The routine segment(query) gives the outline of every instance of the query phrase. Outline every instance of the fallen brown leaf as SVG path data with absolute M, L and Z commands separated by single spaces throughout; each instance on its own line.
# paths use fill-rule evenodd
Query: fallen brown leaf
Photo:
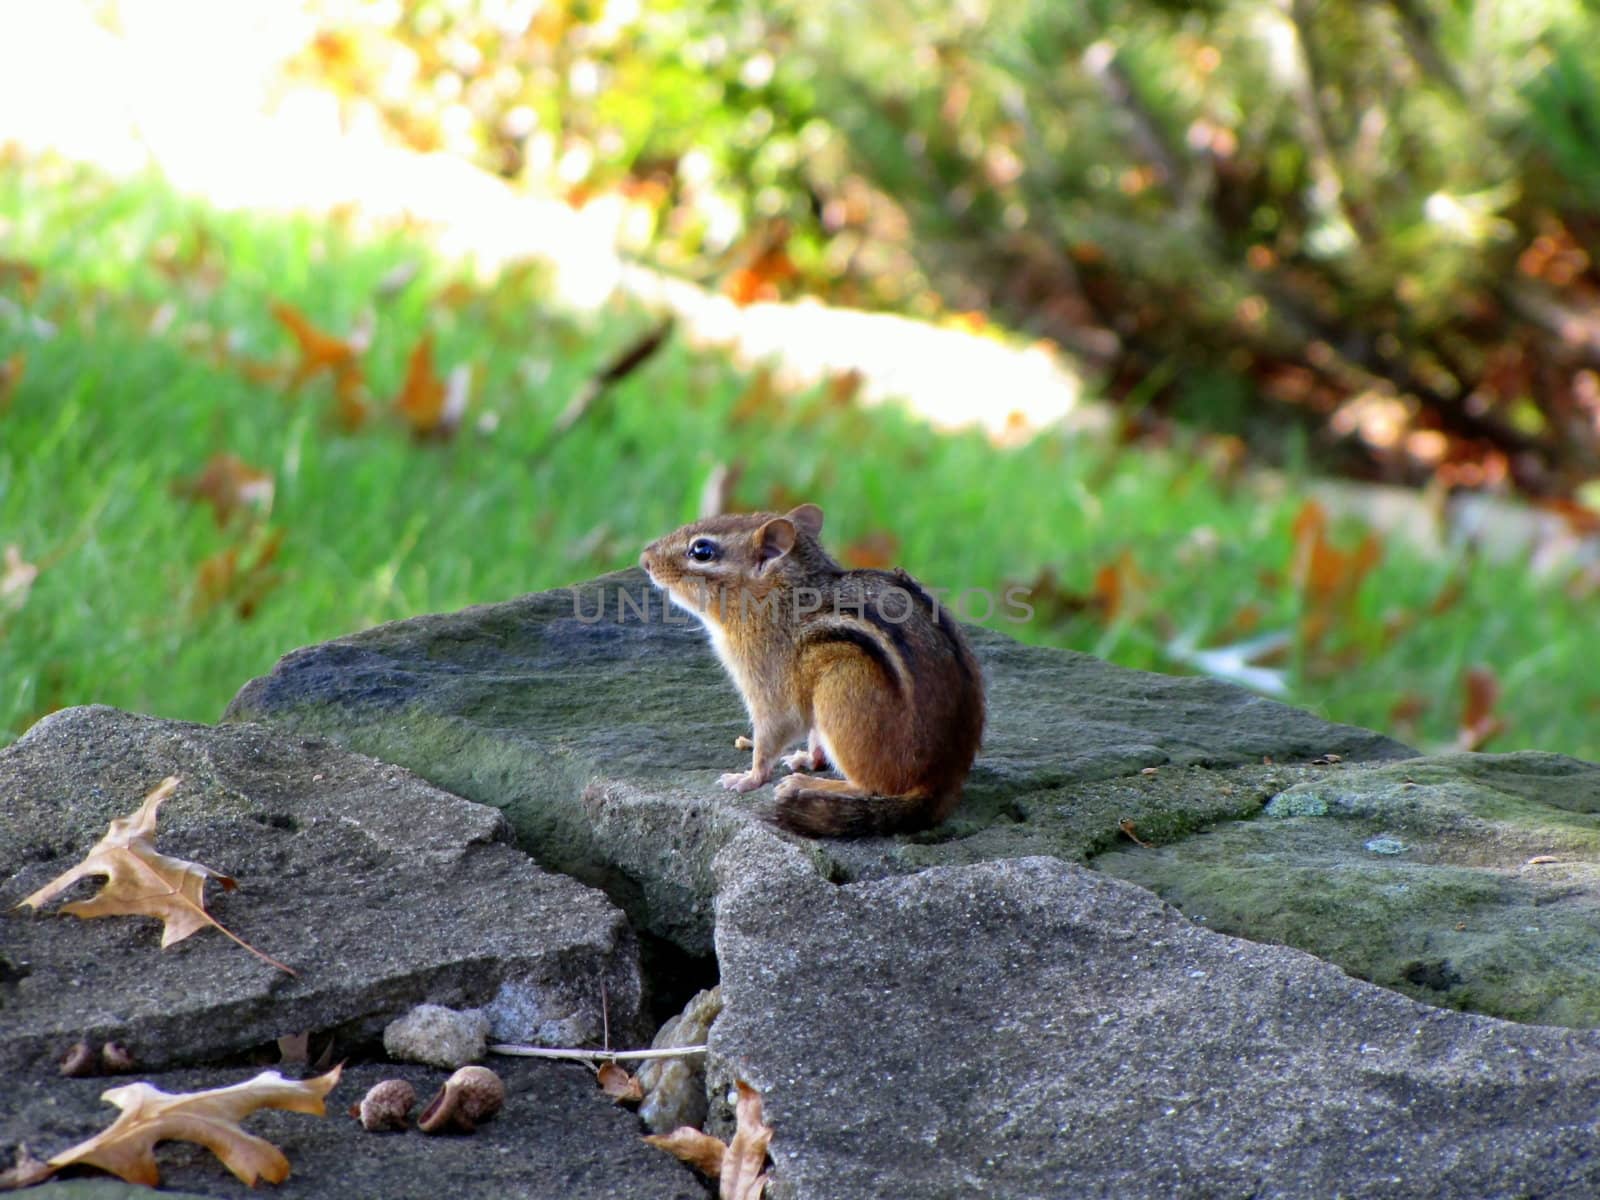
M 682 1126 L 668 1134 L 645 1135 L 644 1140 L 666 1151 L 709 1178 L 719 1179 L 728 1145 L 716 1138 L 692 1127 Z
M 1463 677 L 1464 700 L 1462 717 L 1456 743 L 1462 750 L 1477 751 L 1506 728 L 1505 722 L 1493 712 L 1501 694 L 1498 681 L 1490 668 L 1479 666 L 1468 668 Z
M 211 925 L 265 962 L 288 973 L 295 972 L 241 940 L 204 910 L 204 883 L 209 877 L 231 892 L 238 886 L 232 879 L 199 864 L 161 854 L 153 845 L 159 807 L 178 785 L 179 779 L 172 775 L 151 791 L 135 813 L 112 820 L 108 831 L 82 861 L 19 902 L 18 907 L 39 908 L 85 876 L 100 875 L 108 877 L 100 892 L 89 899 L 67 903 L 59 910 L 85 919 L 124 915 L 155 917 L 163 922 L 162 948 L 170 946 Z
M 1328 538 L 1329 521 L 1325 510 L 1315 501 L 1307 501 L 1296 514 L 1291 531 L 1293 545 L 1289 575 L 1304 597 L 1307 611 L 1301 627 L 1302 643 L 1314 649 L 1334 627 L 1347 619 L 1353 611 L 1355 599 L 1363 583 L 1382 557 L 1383 543 L 1375 533 L 1368 532 L 1353 550 L 1344 550 L 1335 546 Z
M 719 1189 L 719 1200 L 759 1200 L 767 1182 L 764 1167 L 773 1130 L 763 1122 L 761 1094 L 742 1080 L 736 1083 L 738 1094 L 736 1105 L 736 1131 L 723 1163 Z
M 287 389 L 292 393 L 304 383 L 323 372 L 332 375 L 335 396 L 335 421 L 345 432 L 354 432 L 367 422 L 371 411 L 366 395 L 364 376 L 360 361 L 371 340 L 371 322 L 365 319 L 345 338 L 336 337 L 317 328 L 293 306 L 279 302 L 272 306 L 273 316 L 289 330 L 297 345 L 299 360 L 289 375 Z
M 638 1079 L 615 1062 L 605 1062 L 598 1068 L 597 1077 L 603 1091 L 618 1104 L 637 1103 L 643 1100 L 643 1091 Z
M 726 1145 L 716 1138 L 690 1127 L 681 1127 L 666 1135 L 647 1135 L 644 1140 L 667 1151 L 708 1177 L 719 1180 L 718 1200 L 760 1200 L 768 1180 L 764 1167 L 773 1130 L 763 1122 L 761 1094 L 744 1081 L 737 1081 L 736 1132 L 731 1144 Z
M 224 526 L 238 513 L 247 508 L 254 508 L 263 514 L 270 509 L 274 492 L 274 482 L 271 473 L 249 465 L 237 455 L 227 452 L 220 452 L 213 455 L 198 475 L 176 481 L 172 486 L 174 494 L 212 507 L 214 519 L 219 528 Z
M 1093 602 L 1106 622 L 1110 623 L 1123 614 L 1139 600 L 1153 590 L 1155 581 L 1139 568 L 1130 550 L 1124 549 L 1115 560 L 1102 566 L 1096 571 L 1092 587 Z
M 291 333 L 301 356 L 288 384 L 291 390 L 318 374 L 327 371 L 336 375 L 357 370 L 357 357 L 365 348 L 362 337 L 356 336 L 346 339 L 338 338 L 319 329 L 294 307 L 278 301 L 271 306 L 272 315 Z
M 393 404 L 394 411 L 418 437 L 434 436 L 439 432 L 445 408 L 446 390 L 444 382 L 436 376 L 433 366 L 433 345 L 431 336 L 423 336 L 409 357 L 406 378 Z
M 113 1125 L 94 1137 L 49 1159 L 51 1169 L 77 1164 L 99 1167 L 135 1184 L 156 1187 L 161 1179 L 153 1152 L 156 1143 L 167 1140 L 190 1141 L 206 1147 L 244 1184 L 252 1187 L 258 1178 L 280 1184 L 290 1173 L 290 1162 L 276 1146 L 241 1129 L 238 1121 L 264 1107 L 321 1116 L 325 1111 L 325 1097 L 339 1081 L 342 1066 L 327 1073 L 304 1081 L 288 1081 L 275 1071 L 266 1071 L 245 1082 L 228 1087 L 192 1093 L 168 1094 L 143 1081 L 106 1090 L 101 1098 L 123 1110 Z

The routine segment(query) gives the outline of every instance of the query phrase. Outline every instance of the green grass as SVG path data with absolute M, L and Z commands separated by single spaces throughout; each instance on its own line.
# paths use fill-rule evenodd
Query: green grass
M 586 326 L 552 315 L 528 272 L 478 288 L 397 235 L 218 213 L 174 196 L 155 180 L 115 185 L 59 163 L 0 163 L 0 273 L 0 362 L 20 353 L 26 370 L 0 414 L 0 541 L 43 569 L 20 606 L 0 599 L 0 742 L 54 707 L 95 701 L 166 716 L 213 720 L 240 685 L 290 649 L 390 619 L 506 598 L 630 564 L 644 541 L 693 516 L 704 481 L 718 463 L 742 463 L 741 507 L 812 498 L 825 507 L 836 551 L 871 535 L 892 534 L 898 561 L 933 585 L 994 590 L 1054 571 L 1060 594 L 1033 596 L 1040 615 L 1029 626 L 990 622 L 1029 640 L 1074 646 L 1132 666 L 1179 670 L 1164 648 L 1179 633 L 1207 645 L 1237 629 L 1240 610 L 1255 608 L 1258 631 L 1295 628 L 1304 600 L 1288 576 L 1297 503 L 1225 479 L 1200 440 L 1168 450 L 1122 449 L 1054 434 L 1005 450 L 976 435 L 940 436 L 895 410 L 839 406 L 817 392 L 782 398 L 741 419 L 749 378 L 719 358 L 670 344 L 555 445 L 547 444 L 554 419 L 593 371 L 650 325 L 642 314 L 619 311 Z M 1465 667 L 1484 663 L 1500 678 L 1508 729 L 1490 748 L 1543 747 L 1600 759 L 1600 688 L 1584 653 L 1598 602 L 1510 567 L 1423 559 L 1394 544 L 1337 619 L 1324 650 L 1290 657 L 1291 699 L 1335 719 L 1388 728 L 1396 701 L 1415 694 L 1428 704 L 1412 736 L 1431 746 L 1454 738 Z M 464 427 L 453 441 L 417 443 L 392 419 L 351 434 L 334 428 L 325 377 L 288 394 L 281 383 L 252 381 L 242 362 L 293 359 L 291 338 L 269 313 L 274 300 L 294 304 L 322 328 L 342 333 L 369 310 L 376 322 L 364 369 L 379 400 L 398 390 L 412 346 L 431 333 L 440 370 L 469 363 L 478 374 Z M 276 489 L 269 513 L 219 528 L 210 511 L 171 490 L 223 450 L 271 473 Z M 270 589 L 208 605 L 198 593 L 200 563 L 237 545 L 248 562 L 271 530 L 282 535 Z M 1114 619 L 1084 600 L 1097 570 L 1128 551 L 1139 573 Z M 1466 580 L 1461 600 L 1435 616 L 1428 606 L 1453 578 Z M 398 292 L 384 285 L 404 262 L 420 269 Z M 1398 636 L 1384 632 L 1398 614 L 1411 620 Z M 16 261 L 38 268 L 37 282 L 24 281 Z M 1340 530 L 1334 541 L 1352 546 L 1360 531 Z

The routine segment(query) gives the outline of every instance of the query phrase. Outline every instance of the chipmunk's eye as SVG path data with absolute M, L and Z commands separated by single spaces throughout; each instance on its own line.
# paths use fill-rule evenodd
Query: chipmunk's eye
M 721 557 L 720 547 L 711 539 L 702 537 L 694 540 L 687 551 L 687 556 L 693 561 L 700 563 L 709 563 L 715 561 Z

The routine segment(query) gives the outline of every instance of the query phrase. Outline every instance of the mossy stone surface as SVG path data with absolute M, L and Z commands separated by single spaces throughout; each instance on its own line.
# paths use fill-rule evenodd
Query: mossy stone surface
M 742 704 L 695 622 L 662 602 L 641 571 L 630 570 L 568 588 L 391 624 L 292 653 L 240 691 L 226 715 L 328 736 L 352 748 L 409 768 L 438 786 L 506 812 L 522 847 L 545 865 L 605 889 L 639 927 L 697 955 L 711 952 L 712 858 L 743 825 L 757 818 L 768 791 L 737 797 L 716 787 L 717 774 L 749 762 L 732 740 L 749 729 Z M 1218 681 L 1129 671 L 1082 654 L 1022 645 L 994 630 L 971 629 L 989 691 L 989 729 L 961 806 L 943 828 L 913 837 L 813 844 L 808 849 L 831 879 L 873 878 L 948 865 L 1043 853 L 1077 862 L 1126 838 L 1124 825 L 1160 841 L 1225 818 L 1246 815 L 1315 768 L 1263 767 L 1264 757 L 1287 765 L 1335 752 L 1350 760 L 1392 760 L 1412 752 L 1378 733 L 1332 723 Z
M 1541 1024 L 1600 1027 L 1600 767 L 1556 755 L 1525 752 L 1500 755 L 1448 754 L 1389 765 L 1334 768 L 1278 793 L 1253 820 L 1233 822 L 1159 848 L 1122 847 L 1095 858 L 1096 868 L 1153 889 L 1198 922 L 1223 932 L 1296 946 L 1340 965 L 1354 975 L 1393 987 L 1430 1002 Z

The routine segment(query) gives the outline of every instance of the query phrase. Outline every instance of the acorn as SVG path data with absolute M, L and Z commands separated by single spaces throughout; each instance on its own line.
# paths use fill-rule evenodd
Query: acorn
M 505 1092 L 503 1083 L 493 1071 L 481 1066 L 467 1066 L 459 1069 L 451 1076 L 418 1118 L 418 1128 L 427 1134 L 455 1131 L 471 1133 L 479 1123 L 492 1117 L 503 1105 Z

